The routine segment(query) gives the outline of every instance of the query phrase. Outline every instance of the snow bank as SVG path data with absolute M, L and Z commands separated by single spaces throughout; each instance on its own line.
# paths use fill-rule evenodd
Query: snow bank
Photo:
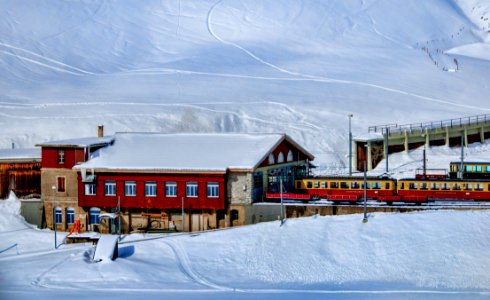
M 9 231 L 26 228 L 28 227 L 24 219 L 20 214 L 21 208 L 21 204 L 20 200 L 16 197 L 15 193 L 11 191 L 8 198 L 5 200 L 0 200 L 0 232 L 4 232 Z

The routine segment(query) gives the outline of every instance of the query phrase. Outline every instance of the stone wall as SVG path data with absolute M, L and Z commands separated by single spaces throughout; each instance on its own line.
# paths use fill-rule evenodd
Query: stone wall
M 252 188 L 253 190 L 252 181 L 252 173 L 237 173 L 233 172 L 227 174 L 227 202 L 230 204 L 240 204 L 238 205 L 251 204 L 252 202 Z

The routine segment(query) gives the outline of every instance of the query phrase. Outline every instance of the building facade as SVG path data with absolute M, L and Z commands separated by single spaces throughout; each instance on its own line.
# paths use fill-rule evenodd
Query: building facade
M 313 156 L 284 134 L 166 134 L 144 133 L 119 133 L 114 136 L 114 143 L 95 152 L 91 159 L 78 164 L 73 168 L 77 175 L 77 207 L 72 206 L 76 211 L 83 230 L 106 232 L 116 232 L 120 228 L 122 232 L 173 230 L 184 231 L 197 231 L 256 223 L 258 219 L 254 216 L 253 203 L 264 201 L 264 196 L 267 191 L 277 189 L 280 175 L 284 178 L 284 188 L 292 187 L 295 176 L 299 173 L 303 174 Z

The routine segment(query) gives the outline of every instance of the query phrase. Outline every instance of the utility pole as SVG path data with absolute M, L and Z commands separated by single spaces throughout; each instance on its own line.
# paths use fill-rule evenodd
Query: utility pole
M 367 223 L 368 222 L 367 215 L 367 176 L 366 172 L 367 168 L 367 162 L 365 159 L 364 164 L 364 201 L 364 212 L 363 223 Z
M 353 114 L 350 114 L 348 115 L 349 119 L 349 176 L 352 176 L 352 140 L 351 123 L 351 119 L 353 116 Z
M 121 240 L 121 220 L 120 203 L 120 196 L 118 196 L 117 212 L 118 224 L 118 237 L 119 235 L 118 239 Z
M 280 201 L 281 213 L 280 211 L 281 226 L 284 223 L 285 219 L 284 209 L 283 200 L 282 182 L 282 175 L 280 178 Z
M 184 219 L 185 221 L 184 217 L 185 219 L 184 210 L 184 197 L 181 198 L 182 204 L 182 232 L 186 231 L 185 230 L 185 224 Z
M 384 129 L 386 130 L 385 133 L 384 139 L 385 137 L 384 149 L 384 153 L 386 165 L 385 169 L 386 168 L 385 172 L 388 173 L 389 169 L 388 155 L 390 154 L 388 153 L 389 147 L 388 143 L 389 133 L 389 128 L 387 127 Z
M 461 137 L 461 155 L 460 168 L 459 179 L 463 179 L 464 165 L 464 134 L 462 134 Z
M 53 219 L 54 237 L 54 241 L 55 249 L 57 249 L 57 243 L 56 222 L 56 205 L 55 198 L 53 198 Z M 56 187 L 54 184 L 52 187 L 53 195 L 53 197 L 55 197 Z

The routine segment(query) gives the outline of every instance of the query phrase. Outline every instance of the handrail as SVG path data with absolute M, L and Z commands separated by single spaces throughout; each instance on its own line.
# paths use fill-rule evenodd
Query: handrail
M 387 132 L 391 133 L 407 131 L 421 131 L 427 129 L 434 129 L 451 127 L 460 127 L 466 125 L 471 125 L 483 123 L 490 123 L 490 114 L 484 114 L 472 116 L 459 118 L 430 122 L 426 122 L 406 124 L 401 125 L 395 124 L 391 124 L 372 126 L 368 127 L 368 132 L 379 132 L 383 133 Z

